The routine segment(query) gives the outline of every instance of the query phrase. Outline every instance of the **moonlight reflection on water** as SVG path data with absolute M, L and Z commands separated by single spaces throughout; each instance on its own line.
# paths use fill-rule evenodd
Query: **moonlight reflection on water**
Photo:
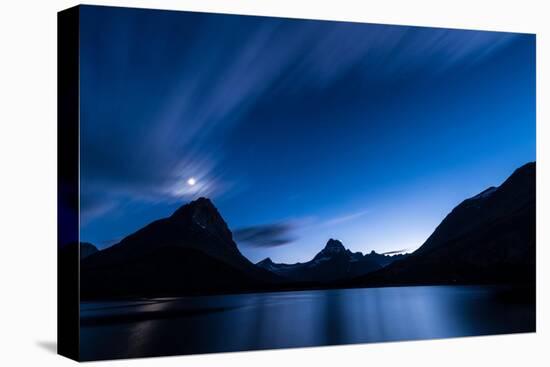
M 328 290 L 153 299 L 129 302 L 82 302 L 81 307 L 81 351 L 83 359 L 118 358 L 297 347 L 343 344 L 426 339 L 507 333 L 530 332 L 535 331 L 535 305 L 511 302 L 498 297 L 504 288 L 485 286 L 423 286 L 413 287 Z

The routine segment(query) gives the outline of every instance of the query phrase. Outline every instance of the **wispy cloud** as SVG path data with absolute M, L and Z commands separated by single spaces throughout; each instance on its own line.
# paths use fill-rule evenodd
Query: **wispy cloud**
M 331 218 L 322 222 L 321 221 L 321 225 L 327 226 L 331 226 L 348 222 L 352 221 L 364 216 L 369 213 L 368 209 L 364 210 L 363 210 L 340 216 Z
M 515 38 L 513 34 L 348 23 L 185 13 L 149 13 L 128 11 L 109 16 L 107 9 L 94 10 L 88 7 L 82 17 L 81 52 L 81 160 L 81 195 L 88 204 L 81 207 L 85 221 L 113 209 L 120 200 L 171 201 L 192 198 L 197 195 L 220 196 L 243 184 L 242 179 L 223 169 L 225 154 L 223 140 L 233 126 L 240 124 L 257 104 L 271 100 L 275 92 L 281 88 L 297 94 L 306 94 L 329 87 L 353 70 L 361 70 L 357 77 L 364 83 L 394 77 L 420 69 L 443 73 L 458 65 L 479 62 Z M 360 212 L 328 220 L 325 225 L 334 225 L 358 218 L 367 213 Z M 185 186 L 188 177 L 197 178 L 197 186 Z

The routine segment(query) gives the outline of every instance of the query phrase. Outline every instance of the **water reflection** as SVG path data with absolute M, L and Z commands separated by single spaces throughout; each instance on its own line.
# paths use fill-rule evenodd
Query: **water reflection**
M 503 289 L 495 287 L 410 287 L 311 291 L 196 297 L 168 298 L 125 302 L 81 303 L 81 351 L 83 360 L 100 359 L 263 349 L 422 339 L 535 331 L 535 305 L 530 303 L 506 302 L 495 296 Z

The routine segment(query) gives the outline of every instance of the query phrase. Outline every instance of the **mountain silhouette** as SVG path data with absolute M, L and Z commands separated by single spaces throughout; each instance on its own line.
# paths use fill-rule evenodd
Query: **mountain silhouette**
M 90 256 L 99 251 L 96 246 L 90 243 L 85 242 L 81 242 L 80 245 L 80 259 L 83 259 Z
M 112 297 L 166 294 L 226 292 L 247 291 L 279 282 L 278 276 L 254 265 L 240 253 L 229 229 L 218 211 L 209 199 L 200 198 L 178 209 L 169 217 L 155 221 L 123 239 L 118 243 L 83 259 L 81 265 L 81 293 L 83 298 L 92 297 Z
M 383 269 L 352 281 L 357 285 L 401 284 L 474 283 L 535 283 L 536 196 L 536 163 L 532 162 L 520 167 L 500 187 L 492 187 L 471 198 L 465 200 L 451 211 L 422 246 L 408 257 L 394 263 Z
M 343 244 L 339 240 L 329 239 L 325 247 L 309 261 L 304 263 L 288 264 L 278 264 L 267 258 L 257 263 L 258 266 L 290 280 L 324 283 L 329 283 L 340 280 L 343 280 L 362 275 L 381 269 L 397 259 L 402 258 L 400 255 L 392 256 L 381 255 L 373 251 L 371 253 L 364 255 L 360 252 L 353 252 L 345 248 Z
M 66 257 L 74 256 L 83 259 L 99 251 L 96 246 L 90 243 L 86 242 L 71 242 L 60 248 L 59 252 L 61 256 Z
M 212 202 L 206 198 L 200 198 L 177 209 L 171 216 L 154 221 L 105 250 L 100 251 L 88 242 L 60 249 L 60 263 L 81 256 L 80 267 L 81 297 L 85 299 L 99 298 L 228 293 L 307 289 L 329 287 L 361 287 L 387 285 L 513 283 L 533 284 L 535 279 L 535 192 L 536 164 L 532 162 L 518 169 L 500 187 L 491 187 L 461 203 L 449 213 L 420 248 L 411 254 L 389 256 L 372 251 L 366 254 L 349 251 L 339 240 L 329 239 L 324 248 L 307 262 L 292 264 L 274 263 L 269 257 L 254 264 L 241 254 L 226 223 Z

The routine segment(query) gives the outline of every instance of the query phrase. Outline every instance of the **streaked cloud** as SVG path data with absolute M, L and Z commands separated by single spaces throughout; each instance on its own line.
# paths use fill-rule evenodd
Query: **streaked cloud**
M 360 211 L 351 213 L 336 217 L 331 218 L 322 222 L 321 221 L 321 225 L 327 226 L 331 226 L 355 220 L 364 216 L 369 213 L 369 210 L 362 210 Z
M 458 65 L 462 66 L 480 62 L 515 38 L 514 34 L 349 23 L 189 13 L 153 13 L 128 11 L 111 15 L 87 7 L 82 17 L 81 52 L 81 160 L 81 195 L 86 205 L 80 206 L 84 222 L 115 209 L 120 201 L 169 202 L 186 200 L 199 196 L 219 197 L 246 184 L 245 179 L 224 168 L 224 138 L 249 115 L 256 105 L 276 100 L 277 91 L 307 95 L 330 87 L 353 71 L 364 85 L 382 80 L 394 80 L 418 70 L 427 70 L 429 74 L 448 72 Z M 334 225 L 359 218 L 366 213 L 353 213 L 326 221 L 325 225 Z M 184 185 L 189 177 L 197 177 L 197 185 L 191 187 Z M 284 237 L 271 243 L 286 241 Z

